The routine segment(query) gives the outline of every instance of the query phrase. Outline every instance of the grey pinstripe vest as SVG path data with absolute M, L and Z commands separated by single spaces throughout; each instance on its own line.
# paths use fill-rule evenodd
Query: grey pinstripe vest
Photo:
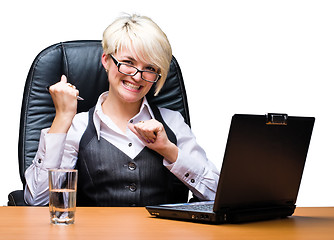
M 78 159 L 76 167 L 78 170 L 78 181 L 77 206 L 142 206 L 166 203 L 186 202 L 188 199 L 188 188 L 170 172 L 167 168 L 162 165 L 163 157 L 154 151 L 146 147 L 133 159 L 132 159 L 106 140 L 101 137 L 98 141 L 93 119 L 94 107 L 89 112 L 89 122 L 87 128 L 80 141 Z M 156 106 L 151 106 L 155 118 L 163 124 L 169 139 L 176 144 L 176 139 L 175 135 L 163 120 L 159 110 Z

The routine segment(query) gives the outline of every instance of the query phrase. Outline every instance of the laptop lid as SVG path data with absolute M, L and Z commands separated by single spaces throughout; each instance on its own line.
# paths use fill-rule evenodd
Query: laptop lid
M 215 202 L 214 211 L 218 211 L 225 208 L 235 209 L 234 208 L 295 205 L 309 146 L 315 119 L 312 117 L 295 117 L 284 114 L 250 115 L 235 114 L 232 118 L 230 129 L 225 151 Z
M 147 207 L 148 211 L 154 216 L 190 220 L 199 220 L 219 222 L 231 222 L 248 221 L 288 216 L 293 214 L 304 167 L 315 119 L 311 117 L 294 117 L 283 114 L 251 115 L 235 114 L 232 118 L 217 190 L 213 208 L 213 214 L 203 214 L 198 210 L 173 210 L 173 205 L 168 205 L 156 207 Z M 176 209 L 180 209 L 180 205 L 176 203 Z

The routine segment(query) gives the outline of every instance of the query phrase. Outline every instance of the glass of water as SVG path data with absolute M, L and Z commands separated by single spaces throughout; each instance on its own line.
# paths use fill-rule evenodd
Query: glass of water
M 51 169 L 48 171 L 49 181 L 49 203 L 50 219 L 51 223 L 56 224 L 73 224 L 75 219 L 76 203 L 77 182 L 78 174 L 77 170 L 71 169 Z

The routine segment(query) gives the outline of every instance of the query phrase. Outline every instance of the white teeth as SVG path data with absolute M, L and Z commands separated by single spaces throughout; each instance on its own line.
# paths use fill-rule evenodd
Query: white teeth
M 135 85 L 129 82 L 125 82 L 124 80 L 123 84 L 124 82 L 124 85 L 130 88 L 137 90 L 141 87 L 136 85 Z

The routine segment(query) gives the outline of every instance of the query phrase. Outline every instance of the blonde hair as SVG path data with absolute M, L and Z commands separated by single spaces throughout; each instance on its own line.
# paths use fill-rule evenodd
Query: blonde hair
M 139 60 L 150 64 L 154 64 L 159 70 L 161 77 L 156 84 L 155 95 L 157 95 L 163 86 L 165 82 L 169 69 L 170 64 L 172 57 L 172 50 L 166 35 L 153 20 L 145 16 L 140 16 L 135 14 L 133 15 L 125 15 L 117 19 L 104 30 L 102 44 L 104 53 L 109 54 L 115 54 L 120 51 L 122 51 L 122 48 L 126 48 L 133 52 L 138 56 Z

